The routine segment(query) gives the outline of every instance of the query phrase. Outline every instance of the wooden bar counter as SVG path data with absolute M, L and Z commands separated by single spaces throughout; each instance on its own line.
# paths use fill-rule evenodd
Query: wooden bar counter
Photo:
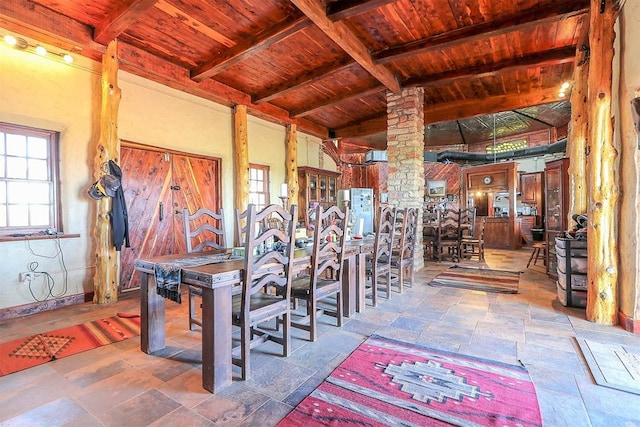
M 512 220 L 510 218 L 492 217 L 487 217 L 484 236 L 485 246 L 491 248 L 501 248 L 508 249 L 512 248 L 512 243 L 514 239 L 513 234 Z

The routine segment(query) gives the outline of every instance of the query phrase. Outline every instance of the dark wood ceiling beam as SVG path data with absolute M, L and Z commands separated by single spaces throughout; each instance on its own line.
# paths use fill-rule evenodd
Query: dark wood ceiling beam
M 284 95 L 300 88 L 314 83 L 329 76 L 329 75 L 343 70 L 353 65 L 354 61 L 351 57 L 346 56 L 338 61 L 326 65 L 322 67 L 308 70 L 292 80 L 288 80 L 265 91 L 253 96 L 253 103 L 267 102 L 273 99 Z
M 310 20 L 303 16 L 295 19 L 283 22 L 281 24 L 271 27 L 254 37 L 245 39 L 234 47 L 226 50 L 220 55 L 213 59 L 196 67 L 191 70 L 191 78 L 195 81 L 200 82 L 222 72 L 252 55 L 270 47 L 312 24 Z
M 357 38 L 346 24 L 342 22 L 333 22 L 327 18 L 325 8 L 321 0 L 289 0 L 299 9 L 320 29 L 368 72 L 390 90 L 395 93 L 399 92 L 401 88 L 398 80 L 393 73 L 384 66 L 375 64 L 366 46 Z
M 457 120 L 484 114 L 498 113 L 503 111 L 512 110 L 559 101 L 558 93 L 559 87 L 555 88 L 547 88 L 526 93 L 517 93 L 480 99 L 472 99 L 448 103 L 429 105 L 425 105 L 425 124 L 429 124 L 446 121 Z
M 382 6 L 398 1 L 396 0 L 344 0 L 336 2 L 329 3 L 326 8 L 326 16 L 333 22 L 346 19 L 377 9 Z
M 456 120 L 484 114 L 489 114 L 559 101 L 558 94 L 559 88 L 535 90 L 528 93 L 512 94 L 479 99 L 470 99 L 461 101 L 432 105 L 428 104 L 424 106 L 425 120 L 425 125 L 433 123 Z M 334 129 L 335 137 L 348 138 L 362 137 L 386 131 L 387 121 L 386 113 L 378 117 L 369 119 L 356 124 Z
M 467 44 L 517 31 L 521 31 L 548 24 L 575 16 L 588 13 L 589 9 L 589 0 L 570 0 L 556 2 L 551 5 L 501 20 L 485 22 L 443 33 L 427 38 L 410 42 L 374 52 L 371 57 L 378 64 L 386 63 L 403 58 L 411 57 L 416 55 L 443 50 L 464 44 Z
M 402 83 L 405 87 L 416 86 L 422 87 L 433 86 L 439 86 L 453 83 L 460 80 L 475 79 L 479 79 L 499 74 L 523 70 L 534 67 L 547 67 L 575 61 L 576 50 L 575 46 L 566 47 L 532 54 L 519 58 L 511 58 L 496 63 L 484 64 L 478 66 L 454 70 L 432 75 L 405 79 Z
M 137 21 L 141 16 L 159 0 L 130 0 L 118 2 L 118 6 L 110 13 L 105 18 L 100 24 L 95 27 L 94 32 L 94 40 L 105 45 L 115 39 L 131 25 Z
M 374 87 L 363 91 L 347 92 L 338 95 L 329 99 L 320 101 L 313 103 L 306 103 L 304 107 L 298 110 L 292 110 L 290 113 L 292 117 L 303 117 L 323 108 L 337 104 L 346 101 L 361 98 L 363 98 L 380 92 L 386 89 L 381 85 L 377 85 Z
M 387 126 L 387 116 L 385 113 L 384 115 L 340 128 L 334 130 L 336 138 L 345 138 L 360 137 L 374 134 L 382 132 L 386 132 Z
M 0 5 L 0 25 L 6 29 L 18 32 L 28 37 L 32 37 L 38 41 L 52 45 L 71 52 L 80 52 L 84 55 L 93 59 L 99 59 L 106 49 L 104 45 L 98 43 L 93 40 L 93 28 L 82 24 L 68 17 L 41 6 L 31 1 L 25 0 L 1 0 Z

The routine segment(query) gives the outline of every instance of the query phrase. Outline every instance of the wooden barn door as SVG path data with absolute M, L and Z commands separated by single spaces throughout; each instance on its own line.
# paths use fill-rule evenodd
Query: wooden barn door
M 185 206 L 192 212 L 203 206 L 216 211 L 220 208 L 220 159 L 203 157 L 181 153 L 161 150 L 122 143 L 121 152 L 121 165 L 123 172 L 123 187 L 128 210 L 131 248 L 123 248 L 121 255 L 121 291 L 140 287 L 140 277 L 134 270 L 134 259 L 186 252 L 182 220 L 182 210 Z

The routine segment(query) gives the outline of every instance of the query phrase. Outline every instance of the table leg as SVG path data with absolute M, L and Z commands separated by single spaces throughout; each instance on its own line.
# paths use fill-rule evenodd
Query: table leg
M 350 318 L 356 311 L 357 299 L 356 286 L 357 264 L 357 255 L 355 254 L 347 258 L 346 258 L 344 267 L 342 273 L 342 283 L 343 305 L 343 315 Z
M 150 354 L 165 348 L 165 302 L 163 297 L 159 296 L 156 292 L 156 286 L 154 274 L 142 273 L 140 297 L 141 325 L 141 350 L 146 353 Z
M 356 257 L 356 299 L 357 297 L 356 306 L 356 311 L 360 313 L 365 311 L 366 305 L 366 300 L 365 296 L 366 288 L 366 253 L 359 253 Z
M 224 286 L 213 289 L 202 288 L 202 333 L 203 387 L 210 392 L 215 393 L 232 382 L 232 333 L 231 310 L 232 303 L 231 298 L 231 286 Z

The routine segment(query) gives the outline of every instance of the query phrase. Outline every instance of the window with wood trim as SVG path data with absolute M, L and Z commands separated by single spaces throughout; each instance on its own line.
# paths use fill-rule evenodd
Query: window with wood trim
M 249 204 L 256 204 L 258 211 L 270 204 L 269 183 L 269 166 L 264 165 L 250 164 L 249 167 Z
M 50 229 L 62 232 L 59 217 L 60 207 L 58 188 L 58 152 L 59 136 L 58 132 L 3 123 L 0 123 L 0 235 L 31 233 Z

